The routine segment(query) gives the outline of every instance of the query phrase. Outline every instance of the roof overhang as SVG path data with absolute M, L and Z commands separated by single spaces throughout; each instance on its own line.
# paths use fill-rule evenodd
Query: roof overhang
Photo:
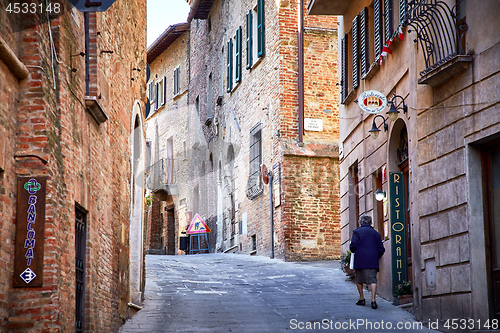
M 308 6 L 308 15 L 344 15 L 350 5 L 354 0 L 310 0 Z
M 213 4 L 214 0 L 195 0 L 192 4 L 190 12 L 188 16 L 187 22 L 191 22 L 192 19 L 207 19 L 210 11 Z
M 186 23 L 181 23 L 172 25 L 167 28 L 153 43 L 147 50 L 147 62 L 150 64 L 165 50 L 180 36 L 189 30 L 190 24 L 185 22 Z

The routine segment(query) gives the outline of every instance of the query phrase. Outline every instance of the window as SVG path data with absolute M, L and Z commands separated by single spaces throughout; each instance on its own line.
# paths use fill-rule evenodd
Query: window
M 372 63 L 378 61 L 380 58 L 384 44 L 393 37 L 395 30 L 406 17 L 406 12 L 407 0 L 374 0 L 371 6 L 363 8 L 359 14 L 352 21 L 352 27 L 349 33 L 345 34 L 341 41 L 341 103 L 344 104 L 351 102 L 351 92 L 357 89 L 359 85 L 360 79 L 365 79 L 371 67 Z M 396 7 L 396 11 L 392 10 Z
M 177 67 L 174 71 L 174 96 L 177 96 L 179 93 L 180 95 L 180 67 Z
M 228 51 L 227 54 L 227 92 L 231 92 L 235 88 L 237 83 L 241 82 L 242 68 L 242 27 L 240 26 L 236 31 L 235 36 L 228 41 L 227 46 Z
M 246 69 L 251 69 L 253 65 L 257 62 L 257 60 L 265 55 L 265 18 L 264 13 L 265 9 L 263 0 L 259 0 L 256 7 L 252 9 L 247 13 L 246 18 L 246 52 L 247 56 Z
M 359 213 L 359 185 L 358 172 L 359 174 L 358 162 L 356 161 L 349 169 L 348 187 L 349 217 L 349 235 L 352 235 L 352 232 L 356 229 L 358 225 Z
M 165 103 L 165 78 L 162 78 L 161 80 L 156 83 L 155 92 L 156 92 L 156 96 L 155 100 L 157 101 L 156 104 L 156 108 L 154 109 L 157 109 L 164 105 Z
M 246 195 L 249 199 L 253 199 L 259 196 L 263 191 L 263 186 L 261 180 L 261 174 L 260 170 L 262 161 L 262 140 L 261 129 L 262 125 L 260 123 L 254 126 L 250 132 L 250 144 L 249 151 L 250 149 L 249 168 L 249 177 L 246 190 Z
M 213 99 L 213 94 L 212 90 L 213 88 L 213 84 L 212 73 L 210 73 L 208 80 L 208 85 L 207 104 L 207 119 L 212 119 L 213 113 L 212 107 Z
M 380 169 L 373 174 L 373 193 L 372 197 L 374 201 L 373 225 L 380 234 L 383 240 L 388 238 L 388 233 L 385 232 L 384 223 L 384 207 L 383 209 L 385 199 L 381 201 L 376 201 L 374 193 L 379 189 L 383 192 L 382 170 Z
M 148 88 L 148 96 L 151 104 L 152 103 L 153 103 L 155 99 L 155 81 L 153 80 L 149 83 Z

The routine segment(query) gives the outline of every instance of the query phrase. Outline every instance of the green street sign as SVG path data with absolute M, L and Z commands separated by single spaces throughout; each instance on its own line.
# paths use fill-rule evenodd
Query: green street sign
M 389 183 L 390 198 L 389 196 L 390 208 L 391 243 L 392 251 L 392 270 L 393 292 L 394 294 L 399 284 L 403 284 L 403 281 L 408 281 L 407 276 L 407 258 L 406 254 L 407 249 L 406 244 L 406 226 L 405 215 L 406 217 L 405 204 L 404 177 L 403 172 L 390 172 Z

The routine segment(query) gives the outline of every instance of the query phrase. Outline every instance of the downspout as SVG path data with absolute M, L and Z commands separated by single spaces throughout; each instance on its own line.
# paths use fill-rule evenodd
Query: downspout
M 304 122 L 304 58 L 303 33 L 304 27 L 303 23 L 304 17 L 304 7 L 303 0 L 299 0 L 298 28 L 298 85 L 299 105 L 298 114 L 299 118 L 298 131 L 299 129 L 298 144 L 299 146 L 303 146 Z
M 90 87 L 89 72 L 90 68 L 89 63 L 90 59 L 89 55 L 89 51 L 90 47 L 89 46 L 90 42 L 89 21 L 89 13 L 85 11 L 84 15 L 84 19 L 85 41 L 85 86 L 86 84 L 85 96 L 89 96 Z

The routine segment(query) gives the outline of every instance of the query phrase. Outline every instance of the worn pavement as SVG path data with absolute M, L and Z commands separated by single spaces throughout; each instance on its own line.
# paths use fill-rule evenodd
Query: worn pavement
M 225 332 L 258 333 L 299 332 L 435 332 L 416 322 L 410 313 L 378 297 L 378 310 L 371 309 L 367 291 L 367 306 L 354 305 L 358 298 L 355 284 L 347 280 L 338 261 L 290 262 L 258 256 L 227 254 L 200 254 L 185 256 L 146 255 L 146 288 L 143 309 L 121 327 L 119 333 L 145 332 L 149 333 L 172 332 Z

